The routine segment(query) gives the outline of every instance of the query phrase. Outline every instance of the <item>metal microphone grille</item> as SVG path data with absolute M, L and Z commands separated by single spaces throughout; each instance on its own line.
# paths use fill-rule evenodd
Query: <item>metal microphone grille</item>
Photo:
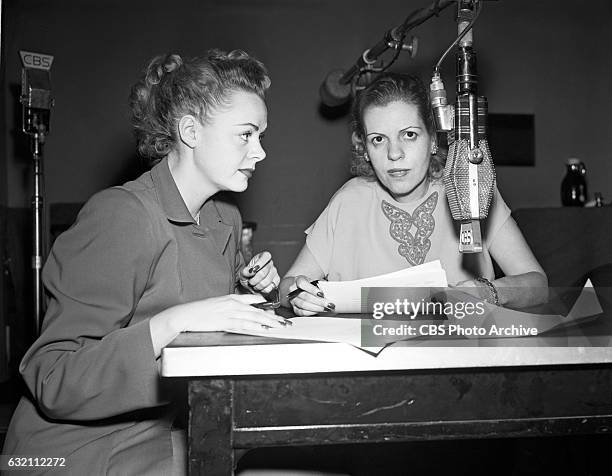
M 443 178 L 450 210 L 454 220 L 469 220 L 473 218 L 470 210 L 469 169 L 469 140 L 459 139 L 450 144 Z M 493 196 L 496 176 L 487 140 L 483 139 L 479 141 L 479 147 L 483 154 L 483 161 L 477 165 L 478 176 L 479 214 L 478 219 L 486 218 Z

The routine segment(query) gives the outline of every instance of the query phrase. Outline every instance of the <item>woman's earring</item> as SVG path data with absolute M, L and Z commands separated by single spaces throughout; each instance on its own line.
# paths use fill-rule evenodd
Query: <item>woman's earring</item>
M 437 143 L 433 142 L 431 148 L 431 155 L 436 155 L 438 151 L 438 148 Z
M 369 162 L 370 161 L 369 157 L 367 153 L 363 153 L 365 154 L 363 155 L 366 162 Z

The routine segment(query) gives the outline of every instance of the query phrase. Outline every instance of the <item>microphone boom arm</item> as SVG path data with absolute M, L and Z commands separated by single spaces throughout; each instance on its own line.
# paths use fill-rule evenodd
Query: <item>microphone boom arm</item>
M 440 11 L 457 2 L 457 0 L 435 0 L 430 6 L 413 11 L 404 21 L 401 25 L 391 29 L 386 32 L 381 40 L 372 47 L 366 50 L 357 60 L 350 69 L 345 72 L 339 79 L 339 83 L 343 85 L 348 85 L 359 72 L 368 67 L 376 61 L 378 57 L 390 48 L 403 48 L 403 40 L 408 32 L 415 27 L 423 23 L 433 16 L 438 16 Z

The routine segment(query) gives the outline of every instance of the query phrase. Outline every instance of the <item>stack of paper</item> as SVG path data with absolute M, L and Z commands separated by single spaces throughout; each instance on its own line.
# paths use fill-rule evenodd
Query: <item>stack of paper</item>
M 257 331 L 240 331 L 239 333 L 285 339 L 291 339 L 346 343 L 363 349 L 375 354 L 379 352 L 388 344 L 402 340 L 409 340 L 418 336 L 392 336 L 381 340 L 379 346 L 363 345 L 363 332 L 370 332 L 367 323 L 380 322 L 367 319 L 336 317 L 314 317 L 296 317 L 292 319 L 293 325 L 287 327 Z M 477 319 L 472 317 L 466 317 L 458 321 L 450 315 L 448 323 L 454 323 L 461 322 L 464 327 L 488 327 L 493 323 L 502 327 L 508 327 L 512 325 L 537 328 L 538 334 L 576 323 L 581 319 L 603 312 L 600 303 L 590 281 L 587 282 L 580 296 L 567 316 L 531 314 L 486 304 L 487 314 Z M 445 341 L 445 345 L 453 345 L 453 340 Z M 459 300 L 461 292 L 457 292 L 454 298 Z M 501 334 L 502 341 L 507 335 Z M 470 295 L 464 295 L 468 300 Z
M 357 280 L 332 282 L 333 281 L 319 281 L 317 285 L 324 293 L 326 299 L 335 304 L 335 313 L 361 313 L 361 288 L 368 287 L 428 287 L 445 288 L 447 284 L 446 274 L 439 260 L 430 262 L 387 274 Z

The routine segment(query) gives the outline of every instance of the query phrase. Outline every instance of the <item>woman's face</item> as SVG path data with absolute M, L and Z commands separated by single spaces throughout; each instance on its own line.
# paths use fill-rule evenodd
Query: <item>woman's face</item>
M 378 179 L 397 201 L 401 202 L 421 198 L 427 190 L 427 176 L 430 162 L 432 139 L 415 105 L 398 99 L 384 106 L 370 106 L 365 109 L 363 117 L 366 150 Z
M 267 126 L 267 109 L 265 103 L 260 97 L 253 93 L 242 91 L 235 91 L 230 96 L 229 105 L 221 107 L 213 113 L 209 121 L 205 125 L 200 125 L 201 131 L 196 154 L 196 166 L 201 173 L 203 180 L 209 183 L 215 190 L 241 192 L 247 188 L 249 179 L 254 173 L 256 164 L 265 158 L 266 154 L 261 144 L 261 139 Z

